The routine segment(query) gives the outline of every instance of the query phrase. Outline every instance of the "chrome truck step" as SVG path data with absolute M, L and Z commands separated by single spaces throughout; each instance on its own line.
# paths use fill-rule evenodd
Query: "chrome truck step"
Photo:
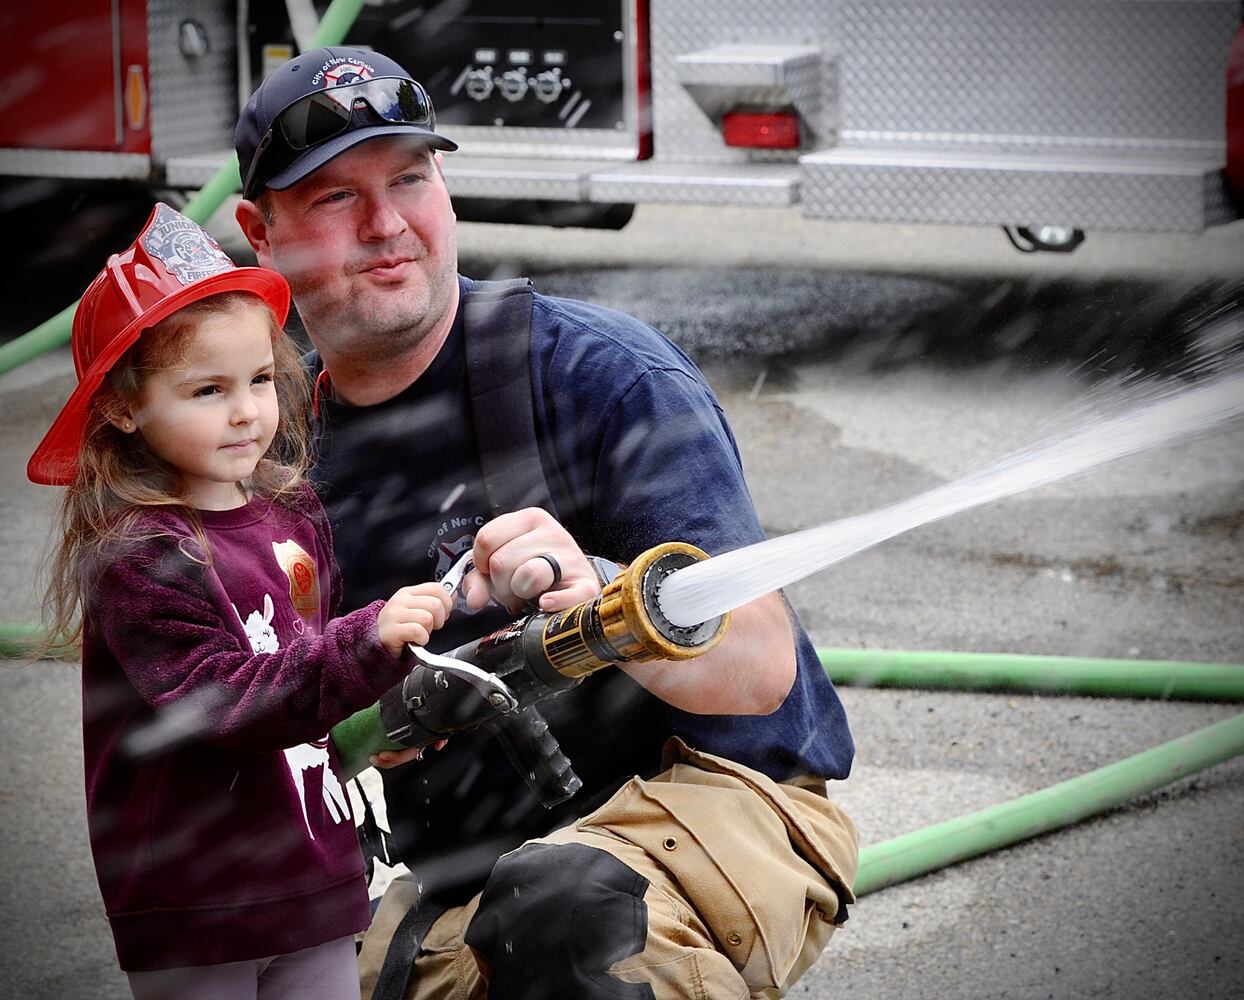
M 876 148 L 840 147 L 801 157 L 801 212 L 807 217 L 952 224 L 1023 224 L 1033 222 L 1059 223 L 1092 230 L 1149 231 L 1196 231 L 1234 218 L 1222 178 L 1222 157 L 1209 154 L 1119 150 L 992 152 L 986 149 Z

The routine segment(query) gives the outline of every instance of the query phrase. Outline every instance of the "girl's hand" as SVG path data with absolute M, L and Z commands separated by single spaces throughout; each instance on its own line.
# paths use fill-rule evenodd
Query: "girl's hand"
M 400 657 L 406 644 L 421 646 L 428 644 L 432 631 L 444 625 L 452 608 L 452 599 L 438 583 L 431 582 L 400 589 L 382 608 L 377 620 L 380 642 L 393 657 Z

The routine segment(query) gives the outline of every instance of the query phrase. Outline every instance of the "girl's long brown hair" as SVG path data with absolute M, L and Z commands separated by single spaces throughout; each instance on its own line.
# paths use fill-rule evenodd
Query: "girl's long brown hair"
M 261 308 L 270 321 L 280 417 L 273 442 L 244 486 L 252 493 L 280 502 L 291 499 L 311 466 L 309 383 L 296 348 L 262 300 L 246 292 L 228 292 L 195 301 L 143 333 L 134 345 L 122 356 L 90 403 L 75 477 L 63 496 L 59 517 L 59 540 L 52 557 L 49 586 L 43 602 L 49 648 L 79 641 L 89 590 L 107 552 L 118 545 L 151 536 L 140 527 L 144 508 L 173 508 L 188 521 L 206 553 L 207 547 L 197 514 L 180 492 L 178 471 L 149 451 L 139 433 L 124 434 L 108 419 L 138 405 L 146 377 L 152 372 L 166 369 L 183 359 L 188 343 L 203 319 Z

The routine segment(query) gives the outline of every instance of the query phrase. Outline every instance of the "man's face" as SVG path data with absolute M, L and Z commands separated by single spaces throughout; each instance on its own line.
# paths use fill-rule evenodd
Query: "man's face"
M 379 137 L 362 143 L 334 159 L 286 191 L 270 191 L 266 246 L 258 248 L 260 263 L 278 270 L 289 280 L 298 310 L 314 343 L 328 355 L 350 355 L 353 361 L 383 363 L 397 352 L 413 348 L 452 308 L 456 287 L 457 258 L 454 214 L 443 178 L 426 145 L 401 137 Z

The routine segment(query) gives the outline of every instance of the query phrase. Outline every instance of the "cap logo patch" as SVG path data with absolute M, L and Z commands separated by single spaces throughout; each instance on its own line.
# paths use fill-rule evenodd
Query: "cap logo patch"
M 143 247 L 151 257 L 158 259 L 181 284 L 186 285 L 221 272 L 234 269 L 235 265 L 211 236 L 195 223 L 162 203 L 158 206 L 156 215 L 143 237 Z
M 376 75 L 374 67 L 359 60 L 345 57 L 335 57 L 324 64 L 312 79 L 311 85 L 329 87 L 350 85 L 371 79 Z

